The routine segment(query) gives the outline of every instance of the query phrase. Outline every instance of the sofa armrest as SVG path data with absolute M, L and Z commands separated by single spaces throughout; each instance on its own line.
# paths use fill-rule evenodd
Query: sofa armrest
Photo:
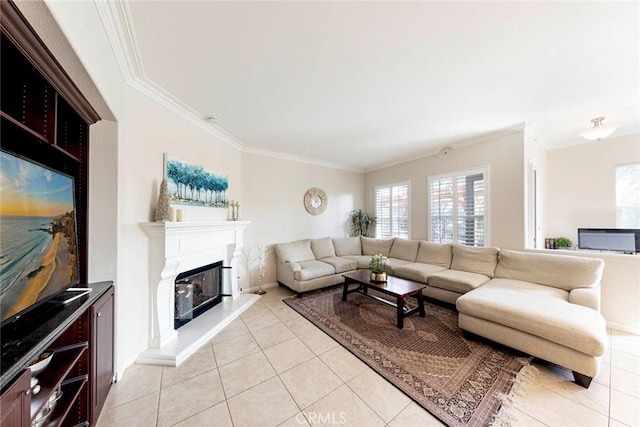
M 595 310 L 600 312 L 600 286 L 589 288 L 575 288 L 570 291 L 569 296 L 569 302 L 575 304 L 581 305 Z
M 294 283 L 294 276 L 295 272 L 301 270 L 301 266 L 296 262 L 277 262 L 277 281 L 293 289 Z

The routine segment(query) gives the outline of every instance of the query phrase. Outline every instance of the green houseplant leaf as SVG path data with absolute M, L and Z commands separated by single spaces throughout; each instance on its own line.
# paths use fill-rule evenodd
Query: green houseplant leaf
M 350 211 L 349 216 L 349 222 L 350 236 L 353 237 L 359 236 L 370 237 L 375 237 L 375 232 L 377 220 L 375 216 L 370 215 L 361 209 Z
M 557 248 L 561 247 L 566 248 L 571 247 L 573 244 L 571 240 L 567 238 L 563 237 L 559 237 L 554 239 L 556 249 Z

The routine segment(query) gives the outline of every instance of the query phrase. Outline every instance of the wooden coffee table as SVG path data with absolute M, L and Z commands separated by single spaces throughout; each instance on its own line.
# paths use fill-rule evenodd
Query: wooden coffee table
M 367 270 L 360 270 L 352 273 L 343 274 L 345 281 L 343 287 L 342 301 L 346 301 L 349 293 L 357 292 L 391 306 L 396 307 L 397 311 L 397 328 L 402 329 L 404 325 L 404 318 L 409 316 L 414 313 L 419 311 L 420 317 L 425 317 L 424 301 L 422 291 L 426 286 L 424 284 L 396 277 L 388 276 L 386 282 L 376 282 L 370 281 L 370 272 Z M 396 298 L 396 304 L 388 300 L 368 293 L 369 288 Z M 416 297 L 419 306 L 412 308 L 408 307 L 406 303 L 406 299 L 411 296 Z M 357 288 L 349 289 L 349 284 L 357 284 Z

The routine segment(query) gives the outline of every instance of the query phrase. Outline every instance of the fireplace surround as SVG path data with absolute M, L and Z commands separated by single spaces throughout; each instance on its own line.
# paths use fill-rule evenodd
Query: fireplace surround
M 157 222 L 140 224 L 149 237 L 149 297 L 150 305 L 149 316 L 150 332 L 148 348 L 137 357 L 136 362 L 169 366 L 177 366 L 206 343 L 219 331 L 260 298 L 255 294 L 241 294 L 243 284 L 241 255 L 245 228 L 249 225 L 250 221 L 222 221 L 220 222 Z M 175 287 L 177 278 L 183 273 L 206 266 L 215 262 L 231 267 L 232 271 L 227 289 L 218 304 L 179 328 L 175 330 Z

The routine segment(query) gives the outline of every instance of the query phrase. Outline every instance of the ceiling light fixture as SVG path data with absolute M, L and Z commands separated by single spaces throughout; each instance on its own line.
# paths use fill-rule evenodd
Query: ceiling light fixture
M 593 124 L 593 128 L 587 131 L 580 133 L 580 135 L 586 139 L 591 140 L 599 140 L 607 137 L 613 133 L 617 128 L 619 126 L 605 125 L 602 123 L 605 117 L 598 117 L 591 120 Z

